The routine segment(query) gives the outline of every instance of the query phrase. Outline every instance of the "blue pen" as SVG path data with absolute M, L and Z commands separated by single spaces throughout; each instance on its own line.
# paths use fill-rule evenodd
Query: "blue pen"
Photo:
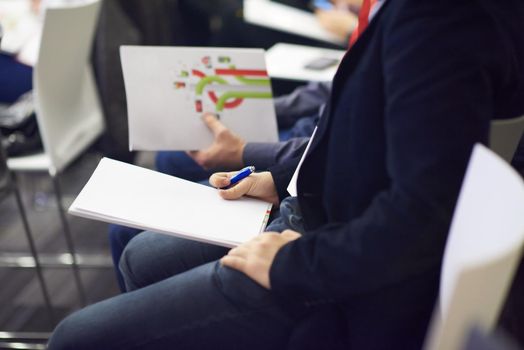
M 220 189 L 227 189 L 238 182 L 247 177 L 255 171 L 255 167 L 253 166 L 248 166 L 242 169 L 230 179 L 230 184 L 227 186 Z

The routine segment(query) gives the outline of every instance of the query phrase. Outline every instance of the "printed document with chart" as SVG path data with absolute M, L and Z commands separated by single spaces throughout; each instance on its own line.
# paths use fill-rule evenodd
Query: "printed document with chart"
M 213 142 L 213 136 L 202 120 L 203 112 L 215 113 L 223 124 L 248 142 L 273 142 L 278 140 L 276 117 L 273 103 L 271 86 L 265 63 L 265 52 L 260 49 L 246 49 L 173 47 L 121 46 L 121 58 L 127 98 L 129 126 L 130 150 L 194 150 L 206 148 Z
M 103 158 L 86 184 L 69 209 L 69 213 L 86 218 L 138 228 L 194 240 L 230 247 L 236 246 L 260 234 L 265 229 L 272 204 L 257 199 L 244 197 L 237 200 L 223 200 L 214 188 L 111 159 Z

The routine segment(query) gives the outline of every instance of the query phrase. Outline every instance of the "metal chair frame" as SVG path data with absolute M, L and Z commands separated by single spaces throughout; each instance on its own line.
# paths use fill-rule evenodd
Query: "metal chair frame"
M 50 322 L 55 323 L 56 321 L 52 305 L 50 296 L 44 276 L 42 267 L 37 249 L 33 237 L 25 209 L 22 200 L 21 194 L 15 178 L 7 166 L 5 154 L 0 144 L 0 175 L 4 176 L 3 180 L 4 187 L 0 189 L 0 200 L 6 199 L 9 195 L 14 194 L 17 208 L 19 212 L 23 227 L 30 251 L 33 263 L 30 267 L 35 269 L 42 295 L 48 314 Z M 0 348 L 15 349 L 39 349 L 42 347 L 24 347 L 24 343 L 20 342 L 21 338 L 21 334 L 6 332 L 0 332 Z M 38 337 L 47 339 L 48 334 L 39 334 L 33 333 L 32 337 Z M 29 346 L 36 346 L 39 344 L 34 344 L 28 343 Z M 9 340 L 9 342 L 5 342 L 2 340 Z M 14 342 L 11 340 L 19 340 Z

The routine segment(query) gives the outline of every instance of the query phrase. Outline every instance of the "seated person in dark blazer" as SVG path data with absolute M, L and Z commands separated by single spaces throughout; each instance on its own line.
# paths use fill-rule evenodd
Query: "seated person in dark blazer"
M 205 149 L 188 153 L 181 151 L 168 151 L 158 152 L 156 156 L 156 169 L 160 172 L 196 182 L 206 181 L 214 172 L 239 169 L 247 164 L 254 166 L 258 171 L 267 170 L 269 166 L 281 163 L 302 153 L 314 129 L 319 118 L 319 114 L 325 105 L 330 95 L 331 87 L 331 82 L 312 82 L 304 86 L 299 87 L 290 94 L 278 97 L 274 100 L 279 130 L 280 142 L 268 143 L 254 142 L 247 142 L 229 130 L 212 116 L 204 116 L 203 120 L 215 135 L 215 139 L 212 145 Z M 125 283 L 118 267 L 122 253 L 129 241 L 139 234 L 142 230 L 119 225 L 109 225 L 109 242 L 118 282 L 121 290 L 125 292 Z M 164 242 L 154 242 L 162 247 Z
M 435 1 L 431 0 L 386 0 L 377 14 L 345 57 L 334 80 L 332 94 L 299 172 L 297 184 L 298 202 L 304 225 L 303 231 L 268 232 L 232 250 L 219 261 L 196 257 L 193 265 L 173 276 L 159 280 L 130 269 L 126 278 L 134 282 L 135 290 L 90 306 L 68 317 L 58 326 L 49 343 L 49 349 L 151 349 L 166 348 L 189 349 L 421 349 L 437 293 L 441 260 L 454 207 L 473 144 L 477 142 L 487 143 L 491 118 L 516 117 L 524 113 L 524 3 L 520 0 Z M 218 190 L 219 195 L 231 199 L 246 195 L 271 201 L 277 205 L 288 196 L 286 189 L 299 161 L 298 157 L 267 172 L 253 174 L 228 190 Z M 218 188 L 228 183 L 230 173 L 214 174 L 210 181 Z M 134 256 L 123 256 L 131 262 Z

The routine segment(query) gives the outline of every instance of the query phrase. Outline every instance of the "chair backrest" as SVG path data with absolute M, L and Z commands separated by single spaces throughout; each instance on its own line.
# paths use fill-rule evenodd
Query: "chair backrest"
M 522 116 L 517 118 L 493 120 L 491 123 L 490 138 L 490 148 L 501 157 L 508 162 L 511 162 L 522 136 L 524 132 L 524 116 Z
M 455 350 L 460 348 L 470 327 L 476 325 L 485 331 L 491 330 L 496 322 L 521 255 L 524 242 L 524 182 L 519 174 L 508 164 L 493 152 L 479 144 L 474 148 L 455 211 L 448 238 L 442 266 L 439 299 L 439 305 L 436 309 L 426 348 L 432 350 Z
M 89 62 L 91 49 L 100 7 L 100 0 L 87 0 L 79 4 L 55 6 L 46 8 L 38 59 L 34 70 L 33 79 L 38 124 L 42 137 L 45 151 L 50 158 L 50 173 L 60 171 L 65 167 L 92 143 L 104 130 L 104 120 L 91 66 Z

